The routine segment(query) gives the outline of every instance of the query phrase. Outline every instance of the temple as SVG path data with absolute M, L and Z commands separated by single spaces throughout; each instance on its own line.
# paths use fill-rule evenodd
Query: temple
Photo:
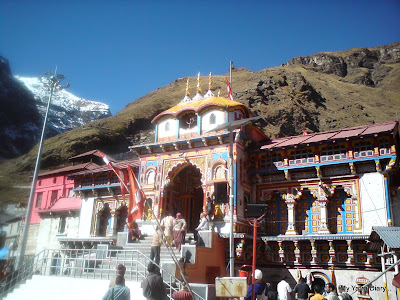
M 200 279 L 194 273 L 190 276 L 204 282 L 226 275 L 223 268 L 229 261 L 229 230 L 234 231 L 235 270 L 239 271 L 242 265 L 251 264 L 253 254 L 253 227 L 250 221 L 265 214 L 258 229 L 256 259 L 257 267 L 269 269 L 267 281 L 276 283 L 284 272 L 296 278 L 299 272 L 304 276 L 308 274 L 325 284 L 335 279 L 343 284 L 356 284 L 357 279 L 365 276 L 370 279 L 380 272 L 383 257 L 367 250 L 367 243 L 374 226 L 399 226 L 400 204 L 398 157 L 399 135 L 397 121 L 390 121 L 322 132 L 272 139 L 267 136 L 252 122 L 243 122 L 234 130 L 224 129 L 222 125 L 253 118 L 245 105 L 228 98 L 214 95 L 210 73 L 208 90 L 203 96 L 198 75 L 196 94 L 190 98 L 188 79 L 185 96 L 177 105 L 157 115 L 152 121 L 155 127 L 155 143 L 129 146 L 132 157 L 114 162 L 123 170 L 132 167 L 146 196 L 145 209 L 141 219 L 136 221 L 142 230 L 151 234 L 155 220 L 166 214 L 174 215 L 179 211 L 186 220 L 189 233 L 198 225 L 200 212 L 206 212 L 207 202 L 212 202 L 214 210 L 208 212 L 211 226 L 209 247 L 223 247 L 224 259 L 221 267 L 214 269 L 214 278 Z M 128 197 L 122 195 L 118 179 L 108 166 L 97 164 L 94 169 L 92 160 L 90 165 L 79 164 L 79 170 L 69 168 L 66 177 L 74 186 L 60 194 L 49 192 L 47 201 L 39 186 L 36 192 L 32 223 L 48 222 L 52 218 L 58 229 L 48 240 L 63 247 L 93 248 L 102 243 L 118 244 L 118 239 L 127 234 Z M 233 225 L 230 221 L 229 195 L 233 196 Z M 47 245 L 43 242 L 29 249 L 34 253 Z M 91 152 L 74 158 L 87 158 L 96 154 Z M 57 175 L 59 171 L 40 176 Z

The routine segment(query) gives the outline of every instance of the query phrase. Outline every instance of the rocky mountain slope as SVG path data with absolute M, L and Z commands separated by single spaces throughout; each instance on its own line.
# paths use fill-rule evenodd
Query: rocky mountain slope
M 370 48 L 355 48 L 344 51 L 318 53 L 310 56 L 294 58 L 280 66 L 253 72 L 244 68 L 234 69 L 232 86 L 234 99 L 247 105 L 253 114 L 263 116 L 258 124 L 270 138 L 300 134 L 304 130 L 308 132 L 323 131 L 371 123 L 397 119 L 400 112 L 400 41 L 389 45 Z M 129 145 L 136 143 L 149 143 L 153 141 L 154 127 L 151 121 L 154 116 L 178 103 L 184 97 L 186 78 L 180 78 L 130 103 L 124 109 L 114 116 L 92 122 L 84 126 L 47 140 L 44 147 L 42 164 L 43 168 L 51 168 L 64 164 L 68 157 L 93 149 L 100 149 L 109 154 L 113 154 L 127 151 Z M 25 178 L 31 172 L 37 149 L 33 150 L 17 160 L 5 162 L 0 166 L 11 174 L 18 174 L 18 179 Z M 0 192 L 15 200 L 10 186 L 17 184 L 12 175 L 5 180 L 0 179 Z M 213 76 L 215 94 L 221 89 L 221 96 L 226 96 L 226 78 L 228 74 Z M 196 93 L 196 80 L 194 76 L 190 81 L 191 97 Z M 204 94 L 208 88 L 208 77 L 202 77 L 201 87 Z
M 37 78 L 32 78 L 13 76 L 9 66 L 8 61 L 4 58 L 0 57 L 0 103 L 3 108 L 0 113 L 0 140 L 8 147 L 0 147 L 0 159 L 5 159 L 19 156 L 30 150 L 39 140 L 42 128 L 48 100 L 48 94 L 43 87 L 43 83 Z M 50 108 L 47 130 L 47 138 L 56 135 L 86 124 L 92 121 L 111 115 L 108 105 L 102 103 L 79 98 L 68 92 L 64 90 L 54 94 Z
M 66 90 L 62 90 L 53 94 L 49 116 L 49 123 L 53 129 L 58 133 L 64 132 L 86 124 L 92 121 L 106 117 L 111 116 L 110 110 L 108 105 L 104 103 L 84 99 L 76 96 Z M 31 78 L 27 77 L 15 76 L 22 83 L 33 93 L 36 101 L 39 112 L 44 115 L 46 110 L 48 99 L 48 92 L 44 89 L 43 84 L 38 77 Z

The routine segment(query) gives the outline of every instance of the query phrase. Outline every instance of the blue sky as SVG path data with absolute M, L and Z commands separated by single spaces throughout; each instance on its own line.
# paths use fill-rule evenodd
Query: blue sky
M 308 55 L 323 51 L 345 50 L 354 47 L 370 47 L 388 44 L 400 40 L 400 1 L 251 1 L 101 1 L 46 1 L 0 0 L 0 55 L 9 60 L 13 74 L 24 76 L 38 76 L 57 67 L 60 74 L 65 75 L 71 84 L 70 92 L 80 97 L 107 103 L 114 114 L 136 99 L 181 77 L 194 76 L 199 72 L 206 76 L 209 72 L 220 75 L 228 73 L 230 59 L 237 66 L 256 71 L 284 63 L 293 57 Z

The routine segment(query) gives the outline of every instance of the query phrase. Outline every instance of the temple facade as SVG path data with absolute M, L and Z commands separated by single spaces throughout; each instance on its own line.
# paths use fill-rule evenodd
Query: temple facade
M 253 227 L 250 221 L 265 214 L 258 228 L 256 258 L 258 267 L 268 269 L 268 282 L 277 283 L 284 272 L 294 278 L 302 272 L 325 284 L 331 282 L 346 285 L 354 284 L 360 278 L 374 278 L 380 271 L 383 257 L 367 252 L 367 242 L 373 226 L 399 226 L 400 204 L 398 156 L 399 139 L 398 122 L 394 121 L 270 140 L 253 122 L 238 122 L 252 117 L 246 106 L 229 98 L 213 95 L 211 74 L 208 91 L 202 96 L 199 75 L 196 94 L 191 99 L 188 83 L 185 96 L 180 103 L 153 118 L 155 129 L 155 142 L 150 144 L 134 145 L 129 148 L 136 156 L 116 163 L 123 170 L 132 167 L 146 196 L 146 206 L 138 226 L 154 224 L 164 213 L 174 215 L 179 211 L 186 220 L 190 232 L 198 225 L 200 212 L 205 212 L 207 203 L 212 202 L 213 208 L 209 215 L 213 231 L 226 241 L 226 263 L 229 259 L 228 236 L 232 227 L 234 233 L 235 269 L 251 263 L 253 254 Z M 73 191 L 80 198 L 79 221 L 75 233 L 58 239 L 64 247 L 92 247 L 101 242 L 112 243 L 117 239 L 119 232 L 127 232 L 128 196 L 122 195 L 119 180 L 108 166 L 93 168 L 68 175 L 74 183 Z M 233 227 L 230 222 L 229 196 L 233 197 Z M 241 124 L 236 128 L 224 129 L 224 124 L 236 124 Z M 383 265 L 389 265 L 391 261 L 385 260 Z

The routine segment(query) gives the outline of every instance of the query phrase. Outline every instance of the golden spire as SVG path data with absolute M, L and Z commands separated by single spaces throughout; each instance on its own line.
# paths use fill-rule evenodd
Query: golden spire
M 210 71 L 209 76 L 209 90 L 212 90 L 212 74 Z
M 220 88 L 218 91 L 218 97 L 220 97 Z

